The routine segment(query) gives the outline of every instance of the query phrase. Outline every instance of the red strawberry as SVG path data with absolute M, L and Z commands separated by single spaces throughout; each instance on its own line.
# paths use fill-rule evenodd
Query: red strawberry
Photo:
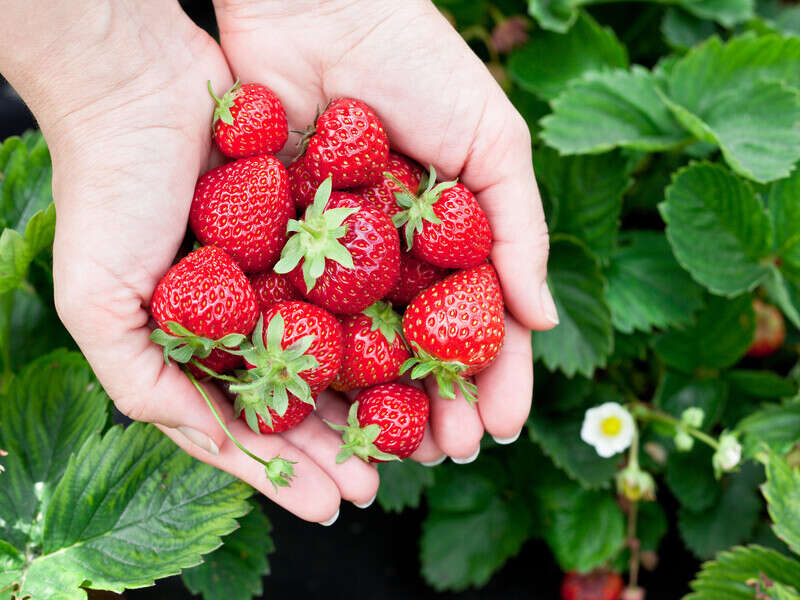
M 338 189 L 363 186 L 378 182 L 386 168 L 389 151 L 389 142 L 383 127 L 374 111 L 363 102 L 348 98 L 341 98 L 331 102 L 308 131 L 303 141 L 305 165 L 318 183 L 330 176 L 333 178 L 333 188 Z
M 217 106 L 214 111 L 213 122 L 213 135 L 215 143 L 222 153 L 229 157 L 238 158 L 277 153 L 284 145 L 288 137 L 288 127 L 286 115 L 279 98 L 266 86 L 256 83 L 250 83 L 242 85 L 237 81 L 220 99 L 215 95 L 209 80 L 208 89 Z
M 343 446 L 337 458 L 337 463 L 343 462 L 355 454 L 367 462 L 379 462 L 407 458 L 418 448 L 422 440 L 429 413 L 429 399 L 423 391 L 415 387 L 397 383 L 387 383 L 363 390 L 357 395 L 348 415 L 347 425 L 343 426 L 329 423 L 332 428 L 343 432 Z
M 372 185 L 352 190 L 352 192 L 358 194 L 381 208 L 387 216 L 392 217 L 403 209 L 397 203 L 395 194 L 407 190 L 416 193 L 424 171 L 415 161 L 394 152 L 390 152 L 385 172 L 391 175 L 390 177 L 385 176 Z
M 444 278 L 449 272 L 445 269 L 434 266 L 418 259 L 408 253 L 401 253 L 400 274 L 396 285 L 386 294 L 385 299 L 396 305 L 407 305 L 418 293 Z
M 159 328 L 151 336 L 152 340 L 164 346 L 165 360 L 172 359 L 185 364 L 194 356 L 203 364 L 215 372 L 224 372 L 241 364 L 241 357 L 227 353 L 222 348 L 238 346 L 253 329 L 259 315 L 255 294 L 245 274 L 223 250 L 211 246 L 202 247 L 186 256 L 170 269 L 156 286 L 150 304 L 150 312 Z
M 259 431 L 257 420 L 259 415 L 267 426 L 272 427 L 271 410 L 284 418 L 292 399 L 313 405 L 315 396 L 333 381 L 341 364 L 343 347 L 341 326 L 334 316 L 319 307 L 300 301 L 278 302 L 263 313 L 253 331 L 250 343 L 242 344 L 242 351 L 248 370 L 238 373 L 241 382 L 230 386 L 230 391 L 237 394 L 235 409 L 238 414 L 244 411 L 245 419 L 253 431 Z
M 453 181 L 436 184 L 435 170 L 432 166 L 426 189 L 418 196 L 411 190 L 397 195 L 397 203 L 406 210 L 394 215 L 393 222 L 398 227 L 405 226 L 405 239 L 410 252 L 418 258 L 434 265 L 447 268 L 467 268 L 480 264 L 488 257 L 492 244 L 492 234 L 488 220 L 473 194 L 462 184 Z
M 270 414 L 272 426 L 267 425 L 263 419 L 256 413 L 259 432 L 263 434 L 279 433 L 290 429 L 298 425 L 306 419 L 313 411 L 313 404 L 302 401 L 291 395 L 286 411 L 283 416 L 279 416 L 273 409 L 268 408 Z M 243 409 L 240 414 L 241 418 L 246 418 Z
M 604 570 L 596 570 L 586 574 L 582 574 L 572 571 L 567 573 L 562 583 L 561 590 L 561 600 L 620 600 L 624 586 L 623 580 L 619 574 Z
M 476 401 L 475 386 L 464 379 L 486 368 L 496 357 L 500 350 L 504 336 L 503 298 L 495 269 L 488 262 L 478 266 L 452 274 L 419 294 L 409 305 L 403 317 L 403 331 L 416 356 L 403 365 L 402 372 L 413 366 L 411 377 L 420 378 L 431 373 L 435 375 L 441 397 L 454 398 L 453 383 L 457 384 L 470 403 Z
M 202 175 L 197 182 L 189 216 L 189 223 L 194 234 L 203 244 L 219 246 L 228 252 L 246 272 L 262 271 L 271 267 L 278 258 L 286 239 L 286 227 L 290 218 L 294 217 L 294 207 L 289 197 L 287 172 L 281 163 L 271 155 L 242 159 L 221 166 Z
M 336 378 L 330 386 L 339 391 L 347 391 L 393 381 L 399 378 L 400 367 L 410 356 L 401 335 L 401 317 L 393 311 L 389 303 L 377 302 L 360 313 L 346 316 L 341 319 L 344 347 L 342 365 Z
M 313 203 L 315 192 L 318 187 L 311 174 L 305 166 L 305 156 L 301 156 L 289 165 L 288 172 L 290 196 L 297 210 L 298 214 L 302 214 L 308 206 Z
M 308 208 L 302 221 L 289 221 L 288 231 L 295 232 L 289 239 L 274 270 L 279 273 L 288 273 L 293 284 L 310 301 L 328 310 L 341 314 L 353 314 L 361 311 L 385 295 L 395 284 L 399 273 L 400 251 L 397 233 L 389 218 L 378 209 L 367 205 L 364 199 L 353 194 L 342 192 L 331 192 L 331 181 L 330 177 L 318 187 L 313 205 Z
M 261 272 L 251 276 L 250 281 L 257 298 L 260 310 L 265 311 L 275 304 L 279 302 L 291 300 L 302 300 L 302 297 L 292 284 L 286 275 L 278 274 L 271 270 Z
M 746 354 L 751 357 L 766 357 L 777 351 L 785 343 L 786 329 L 783 315 L 775 306 L 769 305 L 758 299 L 753 299 L 753 306 L 756 317 L 756 329 L 753 340 Z

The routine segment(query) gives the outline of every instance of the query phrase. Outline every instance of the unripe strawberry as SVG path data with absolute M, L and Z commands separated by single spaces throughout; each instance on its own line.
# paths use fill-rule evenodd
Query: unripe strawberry
M 786 334 L 786 329 L 783 314 L 775 306 L 769 305 L 756 298 L 753 303 L 756 319 L 756 328 L 753 340 L 746 354 L 752 357 L 766 357 L 776 352 L 785 342 Z

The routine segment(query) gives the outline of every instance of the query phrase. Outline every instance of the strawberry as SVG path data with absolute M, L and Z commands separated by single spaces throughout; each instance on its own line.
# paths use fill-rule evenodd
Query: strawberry
M 282 417 L 276 411 L 268 407 L 271 421 L 271 426 L 267 424 L 261 416 L 256 413 L 258 431 L 263 434 L 279 433 L 290 429 L 298 425 L 306 419 L 313 411 L 313 405 L 300 400 L 294 396 L 290 396 L 287 408 Z M 244 409 L 240 413 L 241 418 L 246 419 Z
M 561 589 L 561 600 L 620 600 L 623 591 L 624 583 L 620 574 L 604 570 L 596 570 L 586 574 L 581 574 L 574 571 L 568 572 L 562 582 Z
M 217 105 L 214 111 L 212 128 L 214 141 L 222 153 L 231 158 L 242 158 L 266 154 L 275 154 L 283 147 L 288 137 L 288 127 L 286 115 L 279 98 L 266 86 L 256 83 L 241 84 L 237 81 L 221 98 L 216 97 L 209 80 L 208 85 L 209 92 Z
M 290 196 L 296 208 L 298 214 L 302 214 L 308 206 L 313 203 L 315 192 L 318 187 L 311 174 L 305 166 L 305 156 L 301 156 L 290 164 L 287 170 L 288 172 Z
M 199 248 L 172 266 L 156 286 L 150 302 L 150 312 L 158 327 L 150 336 L 153 341 L 164 346 L 164 357 L 184 364 L 196 356 L 199 362 L 215 372 L 227 371 L 241 364 L 241 357 L 228 353 L 223 349 L 238 346 L 253 329 L 258 318 L 258 308 L 255 294 L 245 274 L 223 250 L 211 246 Z
M 289 197 L 287 172 L 281 163 L 271 155 L 251 158 L 244 158 L 209 171 L 198 179 L 189 215 L 189 223 L 194 234 L 203 244 L 218 246 L 228 252 L 246 272 L 262 271 L 271 267 L 278 258 L 286 239 L 286 227 L 290 218 L 294 217 L 294 207 Z
M 257 417 L 261 417 L 267 427 L 273 428 L 272 412 L 283 418 L 294 399 L 314 406 L 314 397 L 333 381 L 341 365 L 343 347 L 341 326 L 335 317 L 319 307 L 300 301 L 285 301 L 276 304 L 263 312 L 254 329 L 250 341 L 242 344 L 241 352 L 248 370 L 236 372 L 240 381 L 230 386 L 230 391 L 237 394 L 234 411 L 243 414 L 249 426 L 256 432 L 260 430 Z
M 364 199 L 353 194 L 342 192 L 331 192 L 331 179 L 327 178 L 317 189 L 314 202 L 307 210 L 303 219 L 289 221 L 288 231 L 295 233 L 289 239 L 274 270 L 279 273 L 288 273 L 293 285 L 310 301 L 328 310 L 341 314 L 353 314 L 361 311 L 385 295 L 395 284 L 399 273 L 400 255 L 398 235 L 389 218 L 378 209 L 368 205 Z
M 408 385 L 396 383 L 386 383 L 363 390 L 357 395 L 348 415 L 347 425 L 339 425 L 328 423 L 332 428 L 343 432 L 343 444 L 337 458 L 337 463 L 343 462 L 355 454 L 367 462 L 384 462 L 390 460 L 407 458 L 418 448 L 422 440 L 429 413 L 429 399 L 422 390 Z
M 377 302 L 360 313 L 343 317 L 341 321 L 344 347 L 342 365 L 336 378 L 330 386 L 339 391 L 347 391 L 393 381 L 399 378 L 400 367 L 410 356 L 401 335 L 401 317 L 393 311 L 389 303 Z
M 440 395 L 445 398 L 454 398 L 453 383 L 457 384 L 466 398 L 472 403 L 477 400 L 475 386 L 464 379 L 486 368 L 496 357 L 500 350 L 504 335 L 503 300 L 500 286 L 495 269 L 488 263 L 454 273 L 420 293 L 408 306 L 403 318 L 403 329 L 406 339 L 416 354 L 403 365 L 401 373 L 412 367 L 411 376 L 416 379 L 432 373 L 436 377 Z
M 453 181 L 436 184 L 436 170 L 431 166 L 426 188 L 417 196 L 409 188 L 397 195 L 397 203 L 404 209 L 393 216 L 393 222 L 398 227 L 404 227 L 406 244 L 414 256 L 436 266 L 447 268 L 466 268 L 475 266 L 486 260 L 492 247 L 492 234 L 488 220 L 473 194 L 462 184 Z
M 752 301 L 756 317 L 756 328 L 753 341 L 746 354 L 751 357 L 766 357 L 777 351 L 785 343 L 786 329 L 783 315 L 775 306 L 769 305 L 756 298 Z
M 257 298 L 260 310 L 265 311 L 275 304 L 279 302 L 291 300 L 301 300 L 302 297 L 292 284 L 286 275 L 278 274 L 273 271 L 264 271 L 250 276 L 250 281 Z
M 401 253 L 400 272 L 396 285 L 386 294 L 385 299 L 396 305 L 407 305 L 418 293 L 444 278 L 449 272 L 445 269 L 434 266 L 418 259 L 408 253 Z
M 305 134 L 301 143 L 306 166 L 316 182 L 321 182 L 329 176 L 333 178 L 333 188 L 339 189 L 369 185 L 380 180 L 387 165 L 389 150 L 389 142 L 383 127 L 377 116 L 369 106 L 357 99 L 341 98 L 330 102 L 326 108 L 316 119 L 315 123 Z
M 403 209 L 396 202 L 395 194 L 407 190 L 416 192 L 422 178 L 423 170 L 416 162 L 404 156 L 394 152 L 390 152 L 387 164 L 383 178 L 371 185 L 360 188 L 354 189 L 352 191 L 378 206 L 391 218 Z

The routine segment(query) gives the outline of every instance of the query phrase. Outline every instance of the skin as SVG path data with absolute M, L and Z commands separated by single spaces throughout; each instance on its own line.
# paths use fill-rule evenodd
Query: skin
M 509 312 L 505 345 L 495 364 L 476 377 L 480 398 L 478 408 L 438 398 L 429 384 L 432 400 L 430 427 L 413 458 L 427 463 L 443 455 L 464 458 L 476 453 L 484 431 L 502 439 L 518 433 L 528 416 L 532 392 L 530 329 L 545 330 L 555 325 L 553 302 L 540 293 L 546 274 L 548 237 L 532 168 L 528 128 L 475 55 L 429 2 L 381 0 L 219 0 L 215 2 L 222 47 L 192 23 L 174 0 L 83 0 L 35 3 L 9 0 L 0 25 L 0 70 L 33 110 L 51 148 L 58 220 L 54 252 L 55 301 L 58 312 L 119 409 L 131 418 L 151 422 L 193 456 L 236 475 L 297 516 L 310 521 L 326 521 L 336 514 L 341 499 L 363 504 L 375 496 L 379 482 L 376 469 L 355 458 L 336 466 L 339 438 L 322 420 L 344 423 L 348 406 L 342 397 L 326 392 L 319 397 L 318 411 L 298 427 L 281 435 L 261 436 L 251 432 L 212 386 L 207 386 L 234 435 L 253 452 L 267 459 L 277 455 L 297 462 L 293 485 L 276 493 L 259 466 L 229 443 L 199 394 L 176 366 L 165 366 L 159 348 L 149 342 L 148 304 L 153 288 L 170 265 L 183 237 L 196 178 L 220 160 L 212 149 L 209 128 L 212 104 L 205 88 L 207 78 L 222 92 L 237 78 L 268 84 L 284 102 L 291 128 L 300 129 L 312 121 L 317 106 L 336 96 L 356 96 L 376 108 L 396 149 L 438 169 L 444 177 L 457 177 L 476 193 L 491 222 L 495 240 L 492 259 L 500 275 Z M 291 139 L 282 158 L 289 158 L 293 148 Z

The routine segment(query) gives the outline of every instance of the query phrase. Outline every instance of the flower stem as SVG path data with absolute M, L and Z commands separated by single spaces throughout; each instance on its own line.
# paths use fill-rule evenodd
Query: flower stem
M 638 588 L 638 577 L 640 562 L 640 540 L 636 537 L 638 510 L 638 502 L 632 501 L 628 512 L 627 535 L 627 542 L 631 552 L 629 563 L 629 588 L 634 589 Z
M 214 378 L 232 383 L 240 383 L 240 380 L 234 377 L 228 376 L 223 374 L 219 374 L 212 370 L 193 358 L 189 363 L 199 370 Z
M 658 422 L 675 427 L 683 427 L 691 435 L 716 450 L 720 446 L 717 440 L 699 429 L 682 424 L 680 420 L 669 414 L 651 408 L 641 403 L 635 403 L 632 407 L 632 411 L 634 416 L 644 421 Z

